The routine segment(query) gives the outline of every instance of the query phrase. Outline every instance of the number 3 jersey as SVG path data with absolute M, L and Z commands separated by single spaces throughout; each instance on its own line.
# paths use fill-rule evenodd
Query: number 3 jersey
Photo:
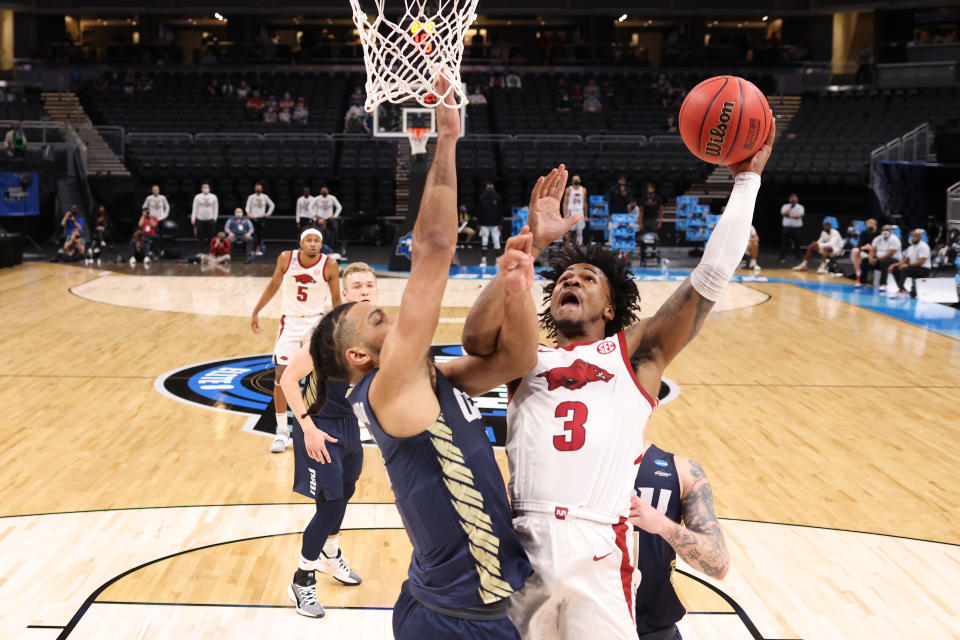
M 330 303 L 330 294 L 328 285 L 324 278 L 324 271 L 328 257 L 322 253 L 317 262 L 310 266 L 304 266 L 303 262 L 304 258 L 301 251 L 291 251 L 289 260 L 283 275 L 281 290 L 281 306 L 282 314 L 286 316 L 315 316 L 323 313 L 326 305 Z
M 645 425 L 657 404 L 641 387 L 630 364 L 624 332 L 599 341 L 562 348 L 539 347 L 537 365 L 523 377 L 514 389 L 507 411 L 507 450 L 510 472 L 510 493 L 516 511 L 589 510 L 598 518 L 615 523 L 629 511 L 629 501 L 642 457 Z

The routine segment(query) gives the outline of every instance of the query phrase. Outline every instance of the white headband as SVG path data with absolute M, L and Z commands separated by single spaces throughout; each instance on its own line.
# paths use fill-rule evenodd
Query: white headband
M 300 241 L 302 241 L 309 235 L 317 235 L 320 239 L 322 244 L 323 238 L 322 233 L 316 229 L 312 228 L 308 228 L 301 233 L 300 237 Z

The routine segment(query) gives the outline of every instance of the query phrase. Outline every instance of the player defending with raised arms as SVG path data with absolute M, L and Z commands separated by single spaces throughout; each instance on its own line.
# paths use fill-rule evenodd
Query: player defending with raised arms
M 347 398 L 349 386 L 347 382 L 329 380 L 326 384 L 326 404 L 318 416 L 309 417 L 300 389 L 300 381 L 314 370 L 309 343 L 294 354 L 279 382 L 295 418 L 292 437 L 294 444 L 295 462 L 294 491 L 315 500 L 316 512 L 304 531 L 298 568 L 288 589 L 288 595 L 295 604 L 297 612 L 309 617 L 323 617 L 325 611 L 316 598 L 315 569 L 328 574 L 347 586 L 360 584 L 361 579 L 351 568 L 339 546 L 339 533 L 347 504 L 353 494 L 362 469 L 363 454 L 358 423 Z M 367 302 L 377 305 L 378 289 L 374 271 L 364 262 L 350 264 L 342 273 L 343 299 L 348 302 Z M 317 394 L 316 377 L 311 377 L 307 395 L 311 403 Z
M 506 614 L 506 599 L 521 586 L 532 570 L 513 529 L 502 478 L 480 415 L 470 396 L 480 394 L 521 375 L 535 364 L 537 331 L 533 301 L 528 291 L 533 279 L 532 257 L 523 250 L 533 241 L 529 231 L 509 240 L 495 281 L 502 284 L 503 330 L 497 343 L 485 357 L 466 356 L 435 366 L 428 353 L 439 319 L 443 294 L 456 247 L 457 223 L 455 148 L 460 129 L 451 94 L 437 110 L 438 135 L 435 156 L 428 175 L 413 235 L 411 272 L 402 297 L 399 315 L 394 318 L 367 302 L 343 304 L 323 319 L 310 340 L 313 364 L 320 380 L 337 379 L 356 383 L 349 397 L 362 426 L 367 426 L 380 448 L 396 499 L 396 503 L 414 550 L 410 566 L 393 614 L 393 629 L 396 639 L 448 638 L 494 640 L 520 637 Z M 322 389 L 311 410 L 314 414 L 326 402 Z
M 278 289 L 282 289 L 280 324 L 274 350 L 275 371 L 274 398 L 276 417 L 276 434 L 270 450 L 275 453 L 283 453 L 289 441 L 290 433 L 286 414 L 287 402 L 280 384 L 280 380 L 289 361 L 309 337 L 312 329 L 323 316 L 325 305 L 332 303 L 333 308 L 341 304 L 338 266 L 334 260 L 321 253 L 323 238 L 321 233 L 315 229 L 307 229 L 300 235 L 300 251 L 284 251 L 279 255 L 273 275 L 252 313 L 251 326 L 255 334 L 260 334 L 259 313 L 276 293 Z
M 515 526 L 535 571 L 522 590 L 510 598 L 509 615 L 524 638 L 637 638 L 634 617 L 634 569 L 627 540 L 629 500 L 643 455 L 645 423 L 655 408 L 664 369 L 696 334 L 734 273 L 746 248 L 762 169 L 771 154 L 774 131 L 751 159 L 729 166 L 736 180 L 725 212 L 708 241 L 700 263 L 653 317 L 638 320 L 639 296 L 625 259 L 601 246 L 563 248 L 547 272 L 541 323 L 558 346 L 538 348 L 538 363 L 513 385 L 508 414 L 507 448 Z M 535 253 L 562 236 L 568 223 L 561 219 L 555 170 L 531 201 L 530 220 Z M 499 286 L 485 289 L 465 325 L 463 341 L 467 353 L 487 354 L 502 334 L 497 310 Z

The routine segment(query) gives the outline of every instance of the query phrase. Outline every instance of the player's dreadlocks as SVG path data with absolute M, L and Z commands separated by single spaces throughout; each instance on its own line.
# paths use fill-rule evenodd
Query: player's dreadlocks
M 548 337 L 554 339 L 557 335 L 557 329 L 550 308 L 551 297 L 558 279 L 572 265 L 580 263 L 590 264 L 601 270 L 609 282 L 611 302 L 615 309 L 613 319 L 606 323 L 605 336 L 614 335 L 636 321 L 639 310 L 640 296 L 635 283 L 632 279 L 627 260 L 612 250 L 597 244 L 584 247 L 574 244 L 560 250 L 559 255 L 549 263 L 550 270 L 541 273 L 550 282 L 543 288 L 545 309 L 539 314 L 541 326 L 548 332 Z

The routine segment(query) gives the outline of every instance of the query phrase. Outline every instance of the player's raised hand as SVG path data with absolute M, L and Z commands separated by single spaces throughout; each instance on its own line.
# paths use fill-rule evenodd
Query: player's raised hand
M 738 163 L 727 165 L 730 171 L 734 177 L 742 172 L 751 172 L 761 174 L 772 152 L 772 149 L 776 135 L 776 120 L 771 112 L 772 121 L 770 131 L 766 140 L 757 152 L 752 156 Z
M 515 250 L 530 254 L 532 246 L 533 235 L 528 225 L 525 225 L 521 231 L 515 235 L 507 239 L 504 249 L 506 251 Z
M 450 81 L 445 75 L 439 74 L 435 82 L 435 95 L 443 96 L 442 103 L 435 109 L 438 136 L 452 136 L 459 139 L 460 131 L 460 111 L 456 104 L 456 96 Z
M 318 428 L 313 427 L 304 429 L 304 439 L 305 447 L 309 457 L 323 464 L 331 462 L 331 458 L 326 446 L 327 441 L 334 443 L 339 441 Z
M 259 324 L 258 313 L 254 312 L 251 319 L 251 327 L 254 334 L 260 334 L 261 330 Z
M 498 264 L 499 271 L 503 274 L 507 294 L 524 294 L 530 291 L 534 278 L 534 270 L 533 257 L 529 253 L 514 249 L 507 249 L 500 258 Z
M 561 164 L 545 176 L 540 177 L 532 190 L 529 207 L 528 223 L 533 236 L 533 244 L 540 251 L 556 240 L 564 236 L 572 227 L 583 219 L 582 215 L 572 216 L 565 219 L 561 214 L 561 201 L 568 177 L 568 172 L 565 165 Z

